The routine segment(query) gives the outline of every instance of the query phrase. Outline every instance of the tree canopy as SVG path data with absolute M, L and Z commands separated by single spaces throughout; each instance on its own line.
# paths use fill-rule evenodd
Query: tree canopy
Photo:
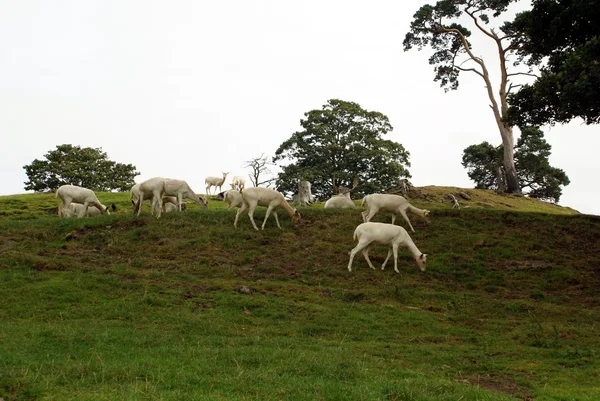
M 68 144 L 59 145 L 44 155 L 45 160 L 36 159 L 29 165 L 23 167 L 29 180 L 25 183 L 25 190 L 32 190 L 38 192 L 50 190 L 55 190 L 62 185 L 68 184 L 80 186 L 98 191 L 109 191 L 114 190 L 125 191 L 134 185 L 134 177 L 140 174 L 132 164 L 117 163 L 108 159 L 108 155 L 99 148 L 81 147 Z
M 507 96 L 513 88 L 508 78 L 529 73 L 521 71 L 509 71 L 508 59 L 517 50 L 512 47 L 503 24 L 497 23 L 495 28 L 490 26 L 507 10 L 508 6 L 517 0 L 439 0 L 434 5 L 424 4 L 414 15 L 413 20 L 403 42 L 404 50 L 431 48 L 433 52 L 428 63 L 434 67 L 434 81 L 439 82 L 446 91 L 457 89 L 459 85 L 459 75 L 464 72 L 478 75 L 484 82 L 493 115 L 499 130 L 504 147 L 503 163 L 506 176 L 507 192 L 520 192 L 513 153 L 514 143 L 512 124 L 506 122 L 508 111 L 508 103 Z M 469 42 L 472 32 L 460 23 L 468 23 L 474 32 L 489 40 L 491 46 L 497 50 L 498 57 L 495 61 L 500 74 L 497 78 L 499 85 L 495 86 L 490 73 L 490 60 L 485 60 L 477 54 Z M 459 118 L 468 119 L 468 112 Z
M 530 196 L 549 201 L 558 202 L 562 193 L 562 187 L 567 185 L 571 182 L 565 172 L 561 169 L 552 167 L 549 162 L 549 157 L 551 153 L 551 146 L 546 142 L 540 129 L 530 127 L 521 130 L 521 135 L 515 148 L 516 169 L 522 191 Z M 505 179 L 502 162 L 503 145 L 495 147 L 486 141 L 476 145 L 471 145 L 464 150 L 462 161 L 463 167 L 467 168 L 469 178 L 475 182 L 477 188 L 492 189 L 496 190 L 504 184 Z
M 540 66 L 540 75 L 531 85 L 525 85 L 516 93 L 509 97 L 510 108 L 509 117 L 512 122 L 521 125 L 535 125 L 565 123 L 576 117 L 582 118 L 586 124 L 596 124 L 600 122 L 600 97 L 598 91 L 600 82 L 600 0 L 533 0 L 531 10 L 518 14 L 513 22 L 506 24 L 506 29 L 513 39 L 513 47 L 518 50 L 519 62 L 524 62 L 531 66 Z
M 339 186 L 350 186 L 357 177 L 359 184 L 354 192 L 358 194 L 381 192 L 397 185 L 399 180 L 410 177 L 409 169 L 409 153 L 401 144 L 382 138 L 393 129 L 388 118 L 379 112 L 365 110 L 356 103 L 331 98 L 320 110 L 312 110 L 304 114 L 305 118 L 300 121 L 302 128 L 279 146 L 272 161 L 287 161 L 288 165 L 283 165 L 276 182 L 277 188 L 283 192 L 295 192 L 299 180 L 310 181 L 312 193 L 320 200 L 332 195 Z

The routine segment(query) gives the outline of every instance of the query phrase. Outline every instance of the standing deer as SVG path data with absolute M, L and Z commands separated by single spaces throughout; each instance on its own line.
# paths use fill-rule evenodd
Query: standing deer
M 223 172 L 223 178 L 211 176 L 210 177 L 206 177 L 205 181 L 206 187 L 206 193 L 208 196 L 211 187 L 215 186 L 215 193 L 217 193 L 216 189 L 217 187 L 219 188 L 218 192 L 221 192 L 222 190 L 221 188 L 225 181 L 228 174 L 228 172 Z

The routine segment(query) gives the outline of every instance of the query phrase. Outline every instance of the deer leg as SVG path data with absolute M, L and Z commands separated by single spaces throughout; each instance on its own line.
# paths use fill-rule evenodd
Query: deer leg
M 268 218 L 273 209 L 274 208 L 270 205 L 267 209 L 264 221 L 263 222 L 261 229 L 265 230 L 264 229 L 265 225 Z M 279 227 L 278 221 L 277 224 Z M 280 226 L 279 228 L 281 228 Z
M 279 229 L 282 229 L 278 220 L 278 215 L 276 210 L 272 210 L 274 211 L 272 212 L 275 218 L 277 225 Z
M 350 257 L 348 266 L 348 270 L 351 271 L 352 271 L 351 267 L 352 267 L 353 260 L 355 255 L 359 252 L 366 246 L 369 244 L 365 243 L 359 241 L 359 242 L 356 247 L 351 250 L 350 253 Z
M 411 223 L 410 222 L 408 217 L 405 211 L 402 211 L 400 212 L 408 224 L 412 232 L 416 232 L 415 231 Z
M 244 202 L 243 204 L 238 210 L 235 217 L 234 224 L 234 228 L 237 228 L 237 225 L 239 217 L 248 207 L 248 205 Z
M 253 218 L 253 214 L 257 205 L 253 203 L 254 204 L 250 204 L 248 208 L 249 209 L 248 214 L 254 229 L 258 231 L 258 227 L 257 227 L 255 222 Z M 263 229 L 264 227 L 264 222 L 263 224 Z M 265 221 L 266 223 L 266 218 Z M 267 216 L 268 218 L 268 215 Z
M 388 261 L 392 254 L 392 249 L 391 246 L 388 250 L 388 252 L 386 258 L 383 263 L 381 268 L 383 271 Z
M 366 218 L 365 217 L 365 222 L 369 222 L 378 211 L 379 210 L 373 209 L 371 210 L 370 210 Z
M 375 268 L 371 262 L 369 258 L 369 252 L 371 247 L 370 246 L 366 246 L 363 250 L 362 252 L 363 256 L 372 270 L 375 270 Z

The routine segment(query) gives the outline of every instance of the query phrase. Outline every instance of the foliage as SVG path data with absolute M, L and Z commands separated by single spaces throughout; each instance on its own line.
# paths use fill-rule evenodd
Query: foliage
M 301 120 L 302 131 L 295 132 L 290 138 L 280 145 L 275 154 L 274 162 L 286 160 L 291 163 L 281 167 L 283 171 L 278 175 L 276 184 L 279 190 L 285 192 L 296 192 L 298 180 L 310 181 L 312 194 L 319 199 L 329 197 L 338 186 L 350 187 L 357 176 L 359 184 L 353 193 L 357 194 L 381 192 L 396 185 L 402 178 L 409 178 L 409 153 L 401 144 L 382 138 L 393 129 L 387 117 L 381 113 L 363 109 L 356 103 L 332 99 L 320 110 L 312 110 L 304 114 L 306 118 Z
M 504 147 L 503 164 L 506 177 L 506 191 L 513 193 L 520 192 L 513 153 L 514 141 L 512 125 L 506 122 L 508 111 L 508 102 L 507 97 L 513 87 L 509 84 L 509 77 L 523 73 L 509 71 L 508 59 L 516 51 L 507 42 L 506 27 L 487 28 L 491 21 L 505 12 L 510 4 L 517 0 L 439 0 L 434 5 L 424 4 L 415 14 L 403 42 L 404 50 L 431 48 L 433 52 L 428 63 L 434 67 L 434 79 L 445 91 L 458 89 L 459 83 L 459 76 L 461 72 L 473 73 L 481 77 L 485 84 L 491 108 L 501 136 Z M 483 58 L 475 54 L 469 41 L 472 32 L 460 23 L 470 21 L 477 32 L 489 40 L 491 45 L 498 49 L 499 86 L 495 89 L 490 74 L 490 69 Z M 466 120 L 469 116 L 461 116 Z
M 108 155 L 99 148 L 81 147 L 68 144 L 59 145 L 44 156 L 45 160 L 36 159 L 29 165 L 24 166 L 29 181 L 25 182 L 25 190 L 32 190 L 38 192 L 50 190 L 55 190 L 62 185 L 68 184 L 81 186 L 97 191 L 109 191 L 113 190 L 126 191 L 134 184 L 134 177 L 140 174 L 132 164 L 117 163 L 108 159 Z
M 549 159 L 551 152 L 551 147 L 543 137 L 543 132 L 537 128 L 529 127 L 521 130 L 521 135 L 515 148 L 515 157 L 518 177 L 521 189 L 531 197 L 558 202 L 562 193 L 562 187 L 569 184 L 570 180 L 563 170 L 550 166 Z M 502 173 L 498 173 L 502 168 L 502 156 L 503 152 L 502 145 L 495 147 L 486 142 L 475 145 L 471 145 L 464 150 L 462 164 L 468 171 L 468 175 L 476 184 L 476 188 L 498 189 L 499 181 L 505 179 Z
M 264 179 L 260 179 L 266 175 L 270 175 L 271 173 L 270 167 L 274 164 L 268 160 L 270 159 L 262 153 L 260 157 L 256 157 L 246 162 L 245 167 L 250 168 L 252 172 L 248 175 L 250 179 L 253 186 L 258 187 L 266 184 L 267 187 L 270 187 L 271 183 L 275 180 L 274 178 Z
M 510 23 L 506 24 L 506 29 L 513 38 L 513 47 L 518 49 L 519 61 L 532 66 L 541 66 L 541 76 L 532 84 L 523 86 L 518 92 L 509 97 L 510 106 L 509 119 L 516 124 L 527 125 L 535 125 L 565 123 L 576 117 L 582 118 L 586 124 L 596 124 L 600 122 L 600 98 L 598 94 L 600 83 L 600 27 L 597 22 L 600 18 L 600 0 L 533 0 L 531 10 L 521 13 Z
M 475 188 L 480 189 L 490 189 L 497 190 L 503 183 L 499 182 L 498 177 L 498 168 L 502 166 L 502 145 L 495 147 L 486 141 L 476 145 L 471 145 L 463 150 L 462 164 L 468 171 L 468 177 L 476 183 Z

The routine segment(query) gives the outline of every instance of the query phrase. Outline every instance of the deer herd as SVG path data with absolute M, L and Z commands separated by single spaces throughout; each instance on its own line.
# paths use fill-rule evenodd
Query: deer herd
M 375 269 L 369 258 L 369 252 L 374 244 L 388 245 L 388 254 L 381 267 L 382 271 L 390 257 L 394 255 L 394 271 L 399 273 L 397 265 L 398 250 L 400 246 L 406 247 L 413 255 L 421 272 L 426 270 L 427 255 L 420 252 L 405 229 L 394 224 L 398 214 L 404 218 L 413 233 L 415 231 L 408 217 L 407 212 L 425 217 L 429 214 L 428 210 L 413 207 L 403 196 L 392 194 L 369 194 L 362 199 L 361 206 L 366 208 L 361 214 L 363 222 L 355 228 L 353 239 L 359 243 L 349 252 L 348 270 L 352 271 L 353 260 L 358 251 L 362 253 L 370 268 Z M 271 188 L 255 187 L 245 188 L 245 179 L 241 176 L 233 177 L 230 190 L 222 191 L 228 172 L 223 172 L 222 177 L 206 177 L 205 182 L 207 196 L 212 188 L 219 189 L 217 198 L 227 203 L 229 209 L 238 208 L 234 221 L 234 229 L 238 226 L 239 216 L 246 210 L 254 230 L 258 230 L 253 215 L 257 206 L 267 207 L 266 214 L 261 226 L 263 230 L 270 214 L 274 216 L 278 228 L 281 229 L 277 212 L 282 210 L 290 216 L 293 225 L 301 219 L 300 213 L 287 202 L 283 194 Z M 206 209 L 209 205 L 206 196 L 198 196 L 184 180 L 155 177 L 131 187 L 130 197 L 133 213 L 140 216 L 144 200 L 151 200 L 151 214 L 160 219 L 162 212 L 174 212 L 186 210 L 187 206 L 183 199 L 190 199 Z M 109 207 L 101 204 L 93 190 L 73 185 L 62 185 L 56 192 L 56 197 L 62 201 L 57 210 L 59 217 L 91 217 L 110 213 Z M 350 192 L 358 186 L 356 181 L 352 189 L 340 188 L 339 193 L 325 202 L 324 208 L 342 208 L 355 209 L 356 205 L 350 196 Z M 379 211 L 393 214 L 391 224 L 370 221 Z M 112 210 L 117 209 L 113 203 Z

